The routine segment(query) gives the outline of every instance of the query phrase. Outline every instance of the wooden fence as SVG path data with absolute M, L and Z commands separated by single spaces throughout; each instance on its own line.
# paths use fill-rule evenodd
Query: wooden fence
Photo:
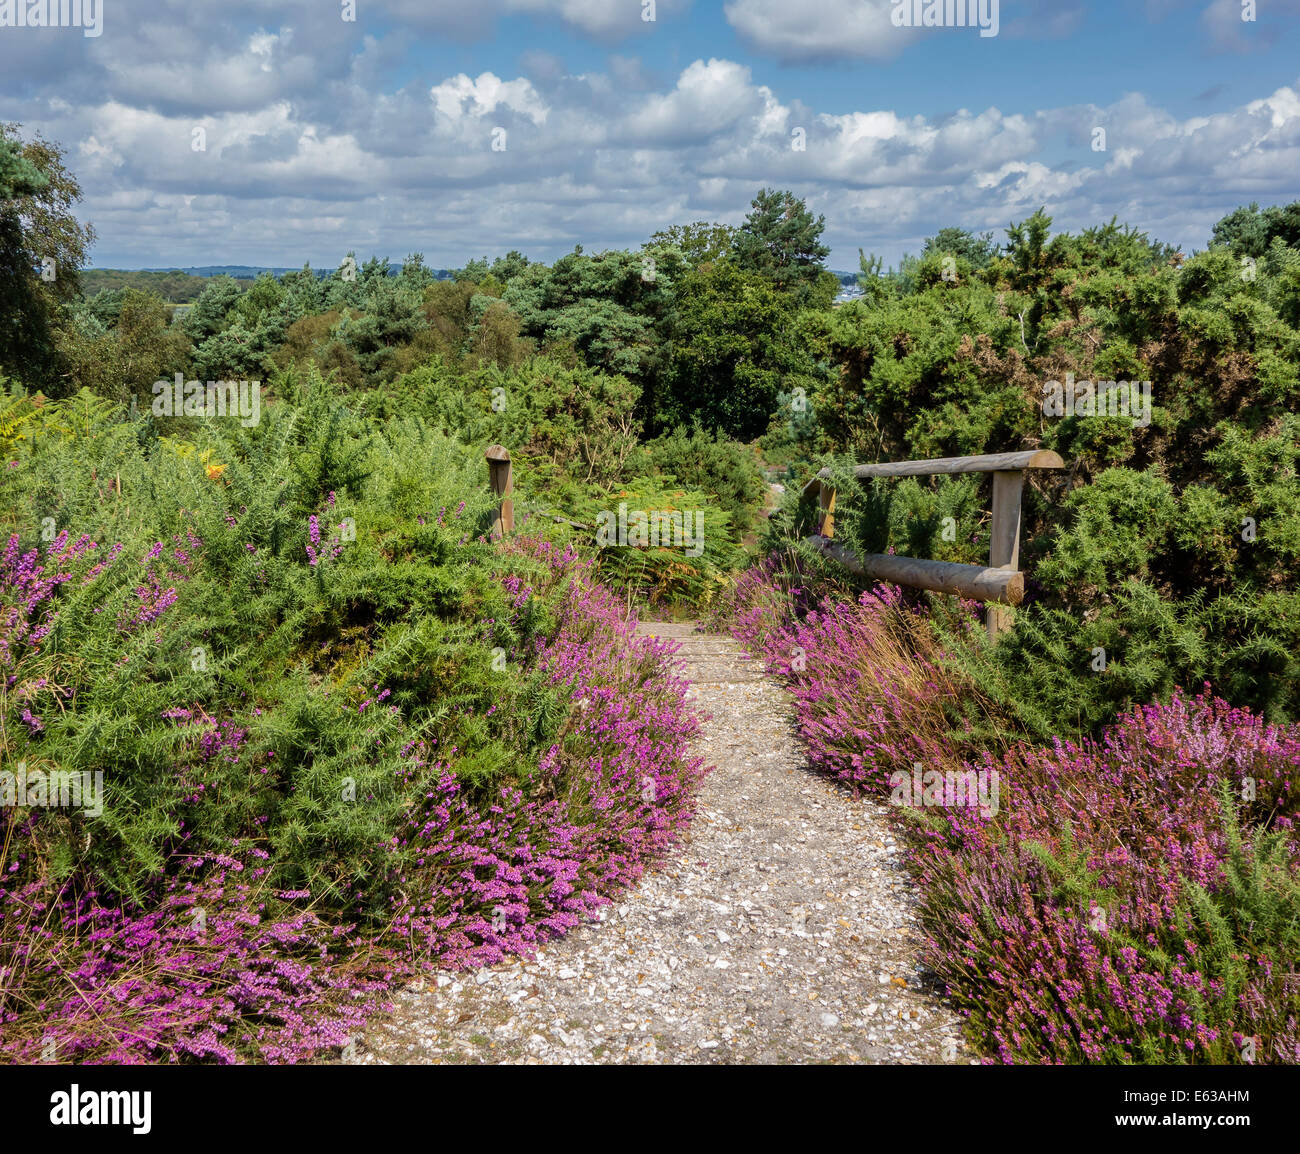
M 1010 614 L 999 606 L 1019 605 L 1024 595 L 1024 574 L 1018 569 L 1021 501 L 1025 469 L 1060 469 L 1065 464 L 1057 453 L 1045 450 L 856 466 L 854 473 L 859 478 L 991 472 L 993 479 L 990 555 L 988 567 L 881 554 L 858 557 L 834 540 L 835 489 L 828 483 L 829 470 L 823 468 L 803 490 L 818 492 L 820 516 L 817 532 L 806 542 L 855 573 L 895 584 L 958 595 L 989 603 L 986 621 L 991 640 L 1011 627 Z
M 988 567 L 882 554 L 855 555 L 834 539 L 835 490 L 829 483 L 829 469 L 822 469 L 803 490 L 818 493 L 820 514 L 817 532 L 806 539 L 809 544 L 854 573 L 895 584 L 963 596 L 988 603 L 987 626 L 991 639 L 1010 628 L 1010 615 L 999 606 L 1016 606 L 1024 597 L 1024 574 L 1018 569 L 1021 504 L 1025 469 L 1063 469 L 1063 461 L 1055 452 L 1042 450 L 1012 453 L 862 465 L 853 469 L 857 478 L 914 476 L 982 472 L 993 473 L 990 555 Z M 512 461 L 508 449 L 494 444 L 486 450 L 491 489 L 502 500 L 492 524 L 492 535 L 498 538 L 514 530 Z

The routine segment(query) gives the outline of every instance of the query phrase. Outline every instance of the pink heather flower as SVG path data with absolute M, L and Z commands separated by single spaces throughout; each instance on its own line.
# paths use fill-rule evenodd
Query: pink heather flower
M 308 517 L 309 539 L 306 549 L 310 564 L 313 568 L 319 563 L 320 557 L 317 551 L 320 541 L 320 530 L 317 516 L 313 514 Z

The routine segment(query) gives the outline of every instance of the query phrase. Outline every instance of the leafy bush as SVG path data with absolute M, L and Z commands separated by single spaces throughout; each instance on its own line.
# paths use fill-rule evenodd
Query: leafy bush
M 607 493 L 588 496 L 579 506 L 583 524 L 590 527 L 581 539 L 595 542 L 595 570 L 604 584 L 635 596 L 652 607 L 676 609 L 689 607 L 693 612 L 707 609 L 729 580 L 729 574 L 741 565 L 745 555 L 735 544 L 728 511 L 708 492 L 674 487 L 669 477 L 637 478 Z
M 492 364 L 468 373 L 437 360 L 399 378 L 387 392 L 370 396 L 370 409 L 378 417 L 417 412 L 464 443 L 481 447 L 495 442 L 507 447 L 517 462 L 517 484 L 544 490 L 556 501 L 564 503 L 589 484 L 608 484 L 618 479 L 642 429 L 633 414 L 637 401 L 637 389 L 624 378 L 581 367 L 567 367 L 552 358 L 536 357 L 508 370 Z
M 1300 252 L 1289 246 L 1286 212 L 1258 220 L 1251 213 L 1224 222 L 1224 244 L 1188 258 L 1115 223 L 1073 235 L 1053 234 L 1042 212 L 1009 229 L 1007 249 L 944 279 L 929 275 L 940 246 L 909 269 L 908 284 L 890 282 L 868 302 L 850 303 L 806 325 L 814 353 L 837 368 L 811 396 L 821 456 L 804 467 L 832 462 L 837 482 L 837 533 L 853 548 L 975 563 L 987 560 L 989 477 L 857 483 L 846 464 L 1046 448 L 1063 455 L 1066 471 L 1028 473 L 1021 525 L 1021 564 L 1029 578 L 1026 601 L 1014 614 L 1015 636 L 999 645 L 995 661 L 1003 704 L 1042 734 L 1083 729 L 1095 735 L 1129 705 L 1210 680 L 1218 691 L 1278 722 L 1300 718 L 1294 573 L 1300 536 L 1300 438 L 1295 414 L 1300 346 L 1293 302 Z M 1151 417 L 1047 415 L 1048 383 L 1075 381 L 1151 381 Z M 773 523 L 772 547 L 807 532 L 812 510 L 792 494 Z M 1257 250 L 1263 258 L 1245 274 L 1241 259 Z M 1105 648 L 1105 670 L 1091 665 Z
M 526 539 L 495 547 L 484 536 L 493 509 L 481 456 L 412 415 L 378 424 L 338 403 L 312 375 L 300 405 L 266 404 L 258 426 L 203 422 L 193 444 L 158 441 L 90 395 L 24 409 L 0 478 L 9 529 L 0 562 L 0 763 L 6 771 L 102 773 L 103 809 L 6 804 L 0 811 L 0 1021 L 4 1054 L 31 1057 L 47 1034 L 76 1060 L 296 1059 L 337 1043 L 361 1012 L 353 999 L 428 961 L 455 967 L 493 960 L 561 933 L 638 875 L 688 819 L 701 764 L 685 752 L 696 723 L 660 643 L 632 636 L 635 621 L 571 552 Z
M 762 508 L 766 487 L 751 452 L 740 445 L 716 433 L 711 434 L 697 427 L 690 431 L 680 428 L 646 443 L 641 454 L 629 463 L 629 468 L 642 473 L 653 470 L 668 480 L 707 492 L 728 515 L 734 539 L 738 540 L 754 528 L 757 510 Z

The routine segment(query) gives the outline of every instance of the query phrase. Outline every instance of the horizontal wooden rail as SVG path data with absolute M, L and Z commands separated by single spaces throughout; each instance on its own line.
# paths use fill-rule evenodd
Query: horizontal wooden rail
M 883 554 L 856 555 L 835 541 L 819 536 L 809 536 L 807 543 L 852 572 L 890 583 L 956 595 L 980 601 L 1015 606 L 1024 599 L 1024 575 L 1020 571 Z
M 987 626 L 991 640 L 1011 627 L 1009 615 L 997 606 L 1017 606 L 1024 598 L 1024 576 L 1017 567 L 1024 469 L 1062 469 L 1065 464 L 1059 455 L 1046 449 L 1020 452 L 874 464 L 856 466 L 853 471 L 856 478 L 947 475 L 983 472 L 993 473 L 993 487 L 989 567 L 879 554 L 858 557 L 834 540 L 835 489 L 827 483 L 832 470 L 822 468 L 802 490 L 808 494 L 815 486 L 819 497 L 819 521 L 817 534 L 807 539 L 808 544 L 855 573 L 895 584 L 958 595 L 989 603 Z
M 873 464 L 855 466 L 853 472 L 858 478 L 933 475 L 947 475 L 978 472 L 994 472 L 1032 468 L 1057 469 L 1064 467 L 1063 459 L 1053 451 L 1038 450 L 1024 452 Z M 805 491 L 823 478 L 831 476 L 828 468 L 820 471 L 806 487 Z

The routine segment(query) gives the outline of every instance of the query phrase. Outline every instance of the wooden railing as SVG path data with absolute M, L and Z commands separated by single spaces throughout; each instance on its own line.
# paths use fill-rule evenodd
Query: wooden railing
M 809 544 L 855 573 L 891 583 L 957 595 L 989 603 L 986 621 L 990 639 L 1011 628 L 1010 615 L 998 606 L 1018 605 L 1024 597 L 1024 575 L 1018 568 L 1021 503 L 1025 469 L 1059 469 L 1065 465 L 1060 456 L 1049 450 L 863 465 L 853 469 L 858 478 L 992 472 L 993 482 L 990 555 L 988 567 L 881 554 L 855 555 L 834 540 L 835 489 L 827 482 L 831 471 L 823 468 L 803 490 L 818 492 L 820 516 L 817 533 L 806 540 Z

